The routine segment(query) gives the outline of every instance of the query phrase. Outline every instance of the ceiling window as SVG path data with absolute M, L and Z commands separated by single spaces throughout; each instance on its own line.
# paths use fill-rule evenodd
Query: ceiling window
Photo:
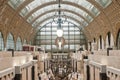
M 21 5 L 19 4 L 21 4 L 26 0 L 9 0 L 8 3 L 11 7 L 15 9 Z
M 12 34 L 10 32 L 7 38 L 7 42 L 6 47 L 7 51 L 9 49 L 14 49 L 14 39 Z
M 111 4 L 112 0 L 94 0 L 97 2 L 103 7 L 105 8 L 109 5 Z
M 22 49 L 22 43 L 20 37 L 18 37 L 17 40 L 16 45 L 16 49 L 17 51 L 21 51 Z

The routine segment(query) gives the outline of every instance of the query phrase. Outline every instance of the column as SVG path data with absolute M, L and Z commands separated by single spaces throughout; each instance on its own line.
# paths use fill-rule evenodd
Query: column
M 32 76 L 31 75 L 32 79 L 33 80 L 38 80 L 38 74 L 37 63 L 35 63 L 33 67 L 32 65 L 31 71 L 32 70 L 31 72 Z
M 32 74 L 31 75 L 32 70 L 31 72 L 32 66 L 30 66 L 29 68 L 28 66 L 27 73 L 27 80 L 32 80 L 31 76 Z
M 97 67 L 95 67 L 95 80 L 100 80 L 99 77 L 100 72 L 99 74 L 99 68 Z
M 22 71 L 22 80 L 26 80 L 26 68 L 23 68 Z
M 94 68 L 91 64 L 90 67 L 90 80 L 94 80 Z
M 37 62 L 35 65 L 34 63 L 35 69 L 35 79 L 33 80 L 38 80 L 38 67 Z

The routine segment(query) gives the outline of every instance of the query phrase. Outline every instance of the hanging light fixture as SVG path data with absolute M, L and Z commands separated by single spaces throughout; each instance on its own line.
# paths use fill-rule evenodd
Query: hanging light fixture
M 53 18 L 53 21 L 57 24 L 58 24 L 56 33 L 57 35 L 57 37 L 55 41 L 55 43 L 58 47 L 60 51 L 65 44 L 65 40 L 63 36 L 63 33 L 62 24 L 66 22 L 67 20 L 67 18 L 65 14 L 64 13 L 63 11 L 61 14 L 61 2 L 60 1 L 62 0 L 57 0 L 59 1 L 58 4 L 59 2 L 58 7 L 57 13 L 56 11 L 55 14 Z
M 62 37 L 63 35 L 63 30 L 61 24 L 65 22 L 66 21 L 66 17 L 64 14 L 64 11 L 62 15 L 61 14 L 61 6 L 60 2 L 61 4 L 60 0 L 59 1 L 58 9 L 59 7 L 58 12 L 58 16 L 56 12 L 53 19 L 54 22 L 58 24 L 57 31 L 56 30 L 57 37 Z M 63 19 L 60 17 L 64 17 L 65 19 L 61 20 Z M 55 18 L 58 18 L 56 21 Z
M 63 32 L 61 24 L 62 22 L 61 17 L 61 13 L 60 6 L 61 8 L 60 1 L 60 0 L 59 0 L 59 4 L 58 8 L 59 6 L 58 17 L 59 15 L 58 19 L 58 23 L 57 34 L 58 37 L 62 37 L 63 36 Z

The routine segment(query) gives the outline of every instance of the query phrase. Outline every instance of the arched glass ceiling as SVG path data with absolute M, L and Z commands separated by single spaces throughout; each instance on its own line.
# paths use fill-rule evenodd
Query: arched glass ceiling
M 49 17 L 54 15 L 55 13 L 56 12 L 53 12 L 49 13 L 37 19 L 32 25 L 33 27 L 38 26 L 39 22 L 40 22 Z M 69 15 L 67 16 L 72 17 L 79 21 L 81 21 L 81 22 L 85 24 L 82 26 L 87 26 L 89 24 L 86 22 L 81 18 L 80 17 L 68 12 L 65 12 L 65 15 Z
M 99 11 L 94 5 L 89 2 L 85 0 L 63 0 L 65 1 L 69 1 L 73 3 L 75 3 L 84 7 L 89 10 L 89 11 L 95 15 L 98 15 Z
M 57 1 L 55 0 L 46 0 L 48 1 L 44 0 L 46 1 L 40 3 L 40 0 L 35 0 L 29 4 L 23 9 L 22 10 L 21 12 L 22 16 L 25 16 L 32 11 L 32 10 L 45 3 L 53 1 Z M 89 11 L 95 15 L 97 15 L 98 11 L 99 12 L 97 8 L 93 7 L 95 6 L 93 5 L 87 1 L 85 0 L 80 1 L 82 0 L 80 0 L 78 4 L 79 5 L 85 8 Z M 74 2 L 75 4 L 74 5 L 70 5 L 73 6 L 76 4 L 76 2 L 73 1 L 72 4 Z M 65 1 L 65 0 L 61 2 L 61 3 Z M 69 1 L 68 1 L 66 0 L 67 2 L 71 2 Z M 94 10 L 91 9 L 95 8 L 94 9 Z M 76 1 L 77 1 L 78 0 L 76 0 Z M 57 5 L 57 2 L 56 3 Z M 42 3 L 42 4 L 41 5 L 41 3 Z
M 71 21 L 77 22 L 75 23 L 79 24 L 79 28 L 83 28 L 83 25 L 80 24 L 84 24 L 72 17 L 68 16 L 66 17 L 68 17 L 67 20 L 67 22 L 70 18 Z M 48 17 L 41 22 L 35 27 L 33 28 L 37 28 L 36 29 L 41 26 L 42 23 L 48 20 L 53 18 L 53 16 L 49 16 L 51 17 Z M 57 17 L 56 20 L 58 19 Z M 53 20 L 52 19 L 52 21 L 53 21 Z
M 73 11 L 75 12 L 86 18 L 86 20 L 88 20 L 90 22 L 94 19 L 87 13 L 80 9 L 73 6 L 62 4 L 61 5 L 61 9 Z M 54 4 L 56 5 L 47 6 L 33 13 L 27 20 L 29 22 L 31 22 L 37 17 L 43 13 L 44 13 L 49 10 L 56 9 L 58 9 L 58 4 Z M 68 7 L 69 7 L 69 8 L 68 9 Z M 80 13 L 78 13 L 78 12 L 79 12 Z
M 26 6 L 26 8 L 27 6 L 29 10 L 31 10 L 36 7 L 47 2 L 53 1 L 57 1 L 55 0 L 35 0 L 33 1 Z M 69 1 L 83 6 L 89 8 L 90 8 L 92 4 L 93 7 L 92 3 L 87 2 L 89 1 L 83 0 L 63 0 L 65 1 Z M 9 0 L 8 3 L 11 7 L 15 9 L 21 5 L 23 3 L 24 3 L 25 0 Z M 94 0 L 101 5 L 101 6 L 105 8 L 106 7 L 113 1 L 111 0 Z M 27 1 L 31 2 L 29 0 Z
M 55 0 L 35 0 L 33 1 L 29 4 L 23 9 L 22 10 L 20 14 L 23 16 L 25 16 L 31 11 L 35 8 L 45 3 L 53 1 L 57 1 Z
M 53 21 L 54 20 L 50 18 L 50 19 L 47 20 L 42 23 L 41 24 L 38 28 L 38 29 L 43 28 L 40 26 L 43 26 L 47 23 L 49 23 Z M 73 20 L 68 18 L 67 21 L 71 23 L 73 23 L 77 26 L 82 26 L 80 24 Z
M 32 25 L 34 27 L 35 27 L 39 24 L 38 23 L 42 21 L 48 17 L 49 17 L 55 14 L 54 12 L 50 13 L 49 13 L 41 17 L 35 21 Z
M 8 4 L 13 8 L 16 9 L 22 4 L 26 2 L 30 4 L 26 5 L 25 4 L 25 8 L 24 6 L 23 8 L 20 12 L 20 14 L 24 17 L 27 15 L 28 20 L 27 21 L 31 22 L 33 20 L 41 14 L 49 10 L 57 9 L 58 5 L 58 1 L 57 3 L 58 0 L 32 0 L 34 1 L 28 0 L 8 0 Z M 94 19 L 91 17 L 95 17 L 93 15 L 97 16 L 100 12 L 99 11 L 93 4 L 94 4 L 94 1 L 98 3 L 98 4 L 104 8 L 105 8 L 113 1 L 111 0 L 95 0 L 91 3 L 90 3 L 91 1 L 88 2 L 87 0 L 62 0 L 61 3 L 62 7 L 61 9 L 71 10 L 74 11 L 74 12 L 79 14 L 85 18 L 90 22 Z M 33 14 L 31 16 L 26 14 L 29 14 L 31 11 L 33 11 Z M 42 5 L 41 8 L 42 6 L 42 8 L 38 10 L 37 6 L 38 7 L 39 6 Z M 35 11 L 34 9 L 37 8 L 36 10 L 38 11 Z M 67 3 L 69 4 L 66 4 Z M 45 4 L 47 5 L 44 5 Z M 78 6 L 80 7 L 77 7 Z
M 9 0 L 8 3 L 11 7 L 15 9 L 21 5 L 19 4 L 21 4 L 26 0 Z
M 63 12 L 67 15 L 69 15 L 69 16 L 74 18 L 78 20 L 83 23 L 86 23 L 84 24 L 83 25 L 83 26 L 87 26 L 89 24 L 87 22 L 82 19 L 82 18 L 78 16 L 68 12 Z
M 32 20 L 34 19 L 43 13 L 49 10 L 56 9 L 58 9 L 58 5 L 56 4 L 57 5 L 53 5 L 47 6 L 35 12 L 30 16 L 29 17 L 27 20 L 30 22 L 34 21 Z
M 105 8 L 110 4 L 111 4 L 112 0 L 94 0 L 101 5 L 101 6 Z

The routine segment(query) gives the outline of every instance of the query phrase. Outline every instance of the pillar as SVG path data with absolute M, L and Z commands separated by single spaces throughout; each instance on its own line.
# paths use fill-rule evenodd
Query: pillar
M 31 72 L 32 66 L 30 66 L 29 68 L 28 66 L 27 73 L 27 80 L 32 80 L 31 76 L 32 70 Z

